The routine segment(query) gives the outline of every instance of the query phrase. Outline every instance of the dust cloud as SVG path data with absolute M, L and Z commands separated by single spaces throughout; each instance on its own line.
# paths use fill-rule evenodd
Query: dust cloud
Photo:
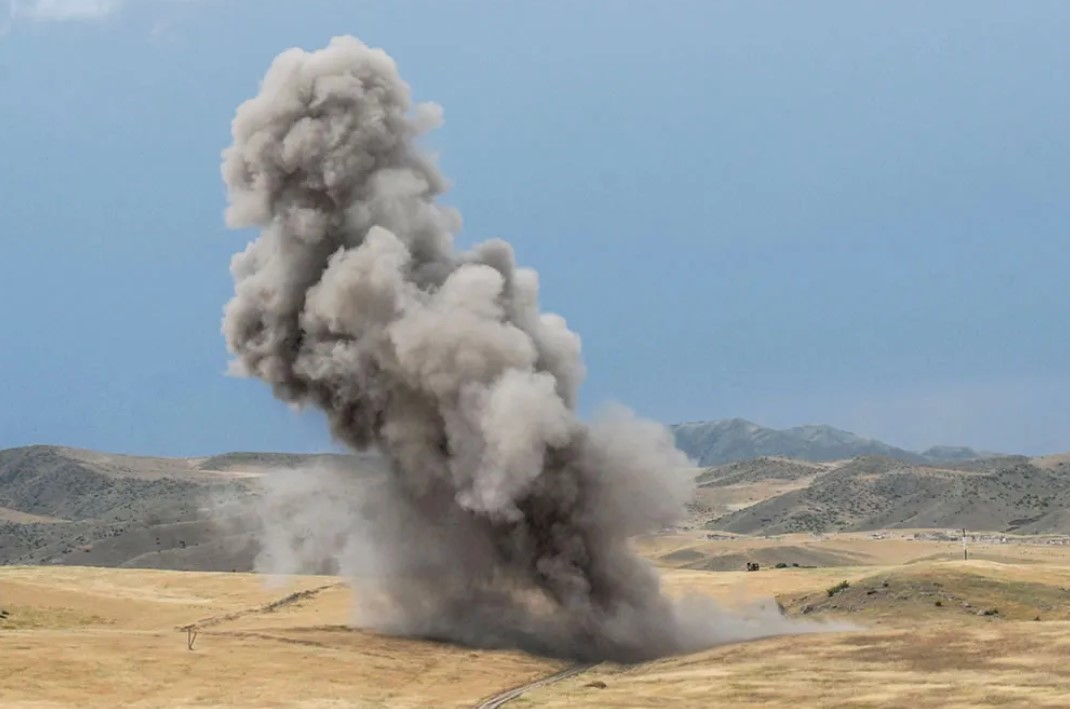
M 443 120 L 436 104 L 414 104 L 391 56 L 350 37 L 337 37 L 322 51 L 287 50 L 275 59 L 255 96 L 238 107 L 221 167 L 229 197 L 226 221 L 234 229 L 255 228 L 258 235 L 231 263 L 236 293 L 225 309 L 223 329 L 235 374 L 260 378 L 280 400 L 324 411 L 334 437 L 356 451 L 380 450 L 385 464 L 371 472 L 329 468 L 271 477 L 261 501 L 261 569 L 281 573 L 325 571 L 352 578 L 360 601 L 360 624 L 382 631 L 582 659 L 637 661 L 735 640 L 802 630 L 772 610 L 741 615 L 723 613 L 706 601 L 676 601 L 662 592 L 656 571 L 629 548 L 629 538 L 676 524 L 693 492 L 687 478 L 665 474 L 688 464 L 666 429 L 618 407 L 587 424 L 576 416 L 577 391 L 584 374 L 579 338 L 559 315 L 540 312 L 536 272 L 518 267 L 509 243 L 492 239 L 464 253 L 453 247 L 461 216 L 437 200 L 449 186 L 419 139 Z

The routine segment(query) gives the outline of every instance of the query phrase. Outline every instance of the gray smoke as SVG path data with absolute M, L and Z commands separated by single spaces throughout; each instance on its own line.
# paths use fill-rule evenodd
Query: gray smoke
M 634 661 L 739 638 L 738 627 L 719 629 L 661 593 L 657 573 L 630 550 L 628 539 L 676 522 L 691 492 L 689 482 L 666 472 L 688 465 L 665 428 L 616 409 L 589 426 L 575 416 L 577 389 L 583 374 L 579 339 L 558 316 L 539 312 L 537 274 L 516 266 L 509 244 L 495 239 L 462 254 L 452 246 L 460 215 L 435 201 L 448 187 L 432 158 L 418 147 L 419 138 L 441 121 L 441 110 L 433 104 L 414 105 L 391 57 L 350 37 L 338 37 L 321 51 L 288 50 L 274 60 L 256 97 L 238 107 L 222 169 L 229 195 L 228 226 L 259 228 L 259 235 L 231 264 L 237 293 L 225 310 L 223 329 L 238 374 L 259 377 L 283 400 L 324 410 L 334 436 L 355 449 L 378 448 L 389 463 L 389 474 L 344 476 L 335 471 L 286 482 L 270 517 L 275 549 L 290 548 L 289 571 L 300 571 L 305 557 L 335 559 L 337 570 L 356 580 L 364 624 L 384 630 L 490 646 L 515 646 L 560 656 Z

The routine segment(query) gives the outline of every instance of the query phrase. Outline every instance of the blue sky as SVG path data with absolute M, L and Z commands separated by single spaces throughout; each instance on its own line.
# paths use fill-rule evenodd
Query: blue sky
M 824 422 L 911 448 L 946 443 L 1036 453 L 1070 448 L 1070 2 L 608 2 L 357 2 L 350 0 L 22 0 L 9 5 L 0 43 L 0 447 L 45 442 L 119 451 L 184 455 L 236 449 L 315 450 L 330 445 L 321 420 L 276 403 L 260 383 L 225 377 L 227 356 L 218 324 L 230 292 L 229 258 L 251 235 L 226 231 L 219 159 L 236 105 L 253 94 L 272 57 L 289 47 L 319 48 L 336 34 L 352 34 L 393 54 L 418 99 L 442 103 L 446 122 L 431 140 L 454 186 L 447 199 L 465 215 L 461 246 L 499 235 L 514 243 L 520 260 L 541 272 L 544 307 L 563 314 L 582 336 L 589 375 L 582 392 L 584 413 L 615 400 L 663 422 L 743 416 L 775 427 Z

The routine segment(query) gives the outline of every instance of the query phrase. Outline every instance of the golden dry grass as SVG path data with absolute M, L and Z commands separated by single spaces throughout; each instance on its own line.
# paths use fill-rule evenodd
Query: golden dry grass
M 672 658 L 633 668 L 601 666 L 579 677 L 525 695 L 515 707 L 749 707 L 846 707 L 859 708 L 909 707 L 913 709 L 964 709 L 978 707 L 1067 707 L 1070 700 L 1070 668 L 1064 660 L 1070 649 L 1070 622 L 1038 624 L 1009 623 L 962 627 L 939 624 L 903 629 L 777 638 L 724 647 L 680 658 Z M 592 682 L 605 683 L 605 688 L 588 687 Z
M 345 707 L 435 707 L 470 706 L 483 696 L 561 669 L 565 664 L 512 652 L 484 652 L 432 643 L 378 636 L 346 628 L 352 602 L 347 589 L 332 587 L 310 598 L 264 613 L 263 607 L 294 592 L 333 585 L 338 579 L 315 577 L 294 578 L 285 588 L 264 588 L 263 579 L 250 574 L 224 574 L 67 567 L 15 567 L 0 569 L 0 606 L 11 614 L 0 629 L 0 706 L 9 707 Z M 181 626 L 198 622 L 206 624 L 189 652 Z
M 840 567 L 767 569 L 754 573 L 663 568 L 666 587 L 673 594 L 702 593 L 731 602 L 776 595 L 793 608 L 824 596 L 824 589 L 846 579 L 855 590 L 891 578 L 887 594 L 854 593 L 856 631 L 766 639 L 630 667 L 603 664 L 583 674 L 524 695 L 507 706 L 588 707 L 866 707 L 1070 707 L 1070 562 L 1066 548 L 992 548 L 1002 561 L 931 561 L 955 545 L 841 535 L 821 541 L 799 538 L 711 541 L 695 533 L 647 539 L 639 545 L 654 557 L 683 548 L 711 554 L 781 545 L 821 544 L 863 561 Z M 352 603 L 350 591 L 331 577 L 296 577 L 283 587 L 270 588 L 256 575 L 62 567 L 0 567 L 0 606 L 10 614 L 0 621 L 0 706 L 41 709 L 56 707 L 463 707 L 502 690 L 558 671 L 567 664 L 512 652 L 479 651 L 347 629 Z M 999 617 L 981 617 L 956 605 L 934 606 L 928 590 L 935 584 L 973 602 L 973 607 L 999 606 Z M 191 652 L 181 627 L 196 622 L 202 627 Z M 275 608 L 270 604 L 302 590 L 313 593 Z

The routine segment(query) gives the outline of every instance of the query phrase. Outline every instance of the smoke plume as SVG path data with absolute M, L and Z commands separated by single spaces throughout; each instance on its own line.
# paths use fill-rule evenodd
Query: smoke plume
M 222 168 L 229 195 L 228 226 L 259 229 L 258 237 L 231 263 L 236 292 L 225 310 L 223 329 L 238 374 L 262 378 L 282 401 L 317 407 L 327 414 L 333 436 L 356 450 L 379 448 L 388 463 L 388 473 L 373 475 L 327 471 L 286 480 L 269 519 L 277 548 L 289 548 L 288 570 L 299 571 L 304 557 L 328 558 L 357 583 L 363 622 L 376 628 L 479 645 L 516 646 L 549 654 L 590 659 L 640 660 L 762 632 L 715 626 L 662 594 L 656 572 L 629 549 L 628 539 L 676 522 L 691 492 L 688 482 L 667 472 L 688 465 L 664 428 L 617 409 L 588 426 L 574 412 L 583 371 L 579 339 L 560 316 L 539 312 L 537 274 L 517 266 L 509 243 L 493 239 L 463 254 L 452 247 L 461 217 L 436 201 L 448 184 L 417 141 L 441 121 L 441 110 L 433 104 L 414 105 L 391 57 L 350 37 L 338 37 L 321 51 L 288 50 L 274 60 L 256 96 L 238 107 Z

